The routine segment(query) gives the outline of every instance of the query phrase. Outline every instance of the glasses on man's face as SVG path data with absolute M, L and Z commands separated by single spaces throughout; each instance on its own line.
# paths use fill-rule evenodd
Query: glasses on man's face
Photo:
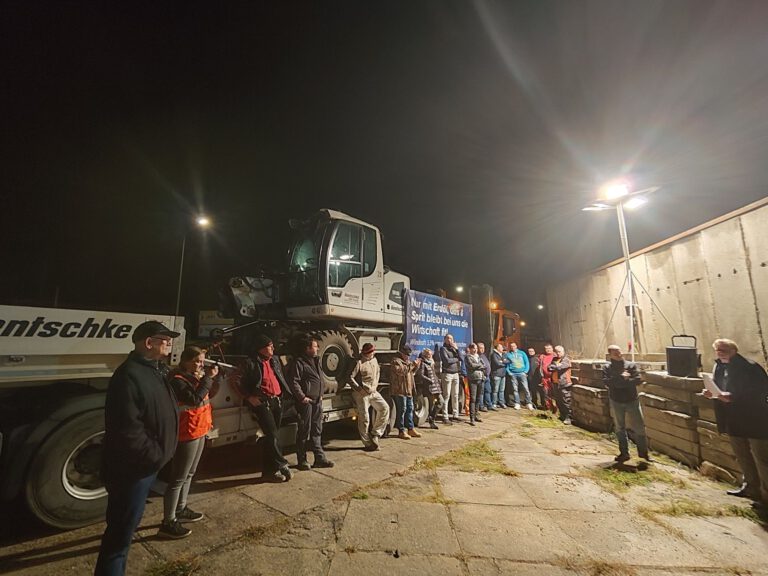
M 729 353 L 730 351 L 730 349 L 722 348 L 716 348 L 715 351 L 721 353 Z
M 152 336 L 154 337 L 150 337 L 150 339 L 159 341 L 167 345 L 169 345 L 172 343 L 172 339 L 167 337 L 156 337 Z

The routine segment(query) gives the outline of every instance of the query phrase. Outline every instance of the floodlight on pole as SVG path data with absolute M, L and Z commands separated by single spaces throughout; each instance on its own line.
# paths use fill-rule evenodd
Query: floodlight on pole
M 177 295 L 175 307 L 175 316 L 179 315 L 181 291 L 183 274 L 183 270 L 188 229 L 185 226 L 182 242 L 178 279 L 177 290 Z M 198 215 L 194 221 L 198 227 L 203 230 L 208 229 L 211 225 L 211 221 L 209 217 L 204 215 Z
M 458 287 L 457 285 L 455 289 L 457 293 L 462 293 L 464 291 L 464 287 L 460 285 Z
M 542 310 L 544 309 L 544 305 L 542 304 L 538 304 L 537 307 L 538 310 Z
M 584 211 L 601 211 L 615 208 L 617 214 L 620 238 L 626 270 L 626 277 L 625 284 L 628 290 L 628 298 L 629 334 L 630 338 L 629 345 L 632 362 L 635 358 L 635 327 L 634 292 L 627 232 L 624 211 L 638 208 L 648 202 L 648 196 L 657 191 L 660 187 L 652 187 L 636 191 L 632 191 L 629 183 L 623 179 L 607 184 L 600 189 L 601 198 L 582 209 Z

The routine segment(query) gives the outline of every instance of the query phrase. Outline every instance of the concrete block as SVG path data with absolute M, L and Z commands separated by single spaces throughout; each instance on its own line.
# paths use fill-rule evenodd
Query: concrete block
M 570 388 L 573 396 L 583 396 L 597 398 L 607 398 L 608 394 L 607 390 L 604 388 L 591 387 L 580 384 L 578 385 L 574 385 Z
M 694 392 L 700 392 L 704 387 L 702 378 L 690 378 L 671 376 L 666 371 L 656 371 L 650 370 L 643 372 L 644 381 L 650 384 L 657 385 L 666 388 L 670 388 Z
M 470 556 L 491 557 L 503 559 L 533 562 L 552 562 L 562 555 L 575 559 L 586 557 L 584 550 L 570 535 L 555 524 L 548 515 L 539 510 L 528 508 L 498 507 L 470 504 L 451 505 L 451 514 L 458 538 L 464 553 Z M 570 532 L 578 535 L 578 539 L 582 541 L 582 535 L 577 532 Z
M 649 394 L 685 403 L 692 404 L 695 393 L 687 390 L 682 390 L 674 388 L 661 386 L 655 384 L 643 383 L 638 386 L 638 392 L 645 392 Z
M 741 473 L 741 469 L 737 459 L 732 455 L 704 446 L 703 445 L 700 449 L 701 460 L 706 460 L 729 470 Z
M 671 446 L 656 438 L 649 437 L 649 444 L 651 449 L 666 455 L 690 467 L 694 468 L 698 466 L 701 460 L 698 449 L 695 453 L 686 452 Z
M 437 473 L 444 496 L 449 499 L 458 503 L 466 503 L 508 506 L 535 506 L 534 502 L 521 487 L 517 478 L 498 474 L 483 474 L 446 470 L 438 470 Z
M 620 501 L 613 495 L 604 490 L 593 482 L 587 479 L 556 475 L 548 476 L 525 476 L 518 479 L 519 484 L 539 509 L 546 510 L 580 511 L 603 512 L 620 510 Z M 605 460 L 605 456 L 600 459 Z
M 573 576 L 574 572 L 569 572 L 562 568 L 548 564 L 534 563 L 522 563 L 506 560 L 486 558 L 470 558 L 466 560 L 470 575 L 516 576 Z
M 695 416 L 697 413 L 696 408 L 693 404 L 681 402 L 643 392 L 640 392 L 639 396 L 642 408 L 645 408 L 649 406 L 662 410 L 667 410 L 684 413 Z
M 699 433 L 699 442 L 702 447 L 722 452 L 734 458 L 735 454 L 730 442 L 729 436 L 725 434 L 718 434 L 715 424 L 699 420 L 697 429 Z
M 689 440 L 672 435 L 657 429 L 650 426 L 648 420 L 646 420 L 646 433 L 649 438 L 681 451 L 691 454 L 698 454 L 699 448 L 698 442 Z
M 357 574 L 369 576 L 423 576 L 427 574 L 439 574 L 443 576 L 462 576 L 464 572 L 460 561 L 452 557 L 433 555 L 429 556 L 401 553 L 399 549 L 397 558 L 393 552 L 378 552 L 340 551 L 336 553 L 331 564 L 329 575 L 353 575 Z
M 511 469 L 523 474 L 541 475 L 558 474 L 566 474 L 570 472 L 570 466 L 568 462 L 562 458 L 550 453 L 518 453 L 502 452 L 502 457 L 505 464 Z
M 645 417 L 646 429 L 651 429 L 657 432 L 660 432 L 689 442 L 693 445 L 697 445 L 699 441 L 699 436 L 695 429 L 691 429 L 686 427 L 680 427 L 669 424 L 664 421 L 658 420 L 652 417 Z M 655 437 L 659 437 L 658 433 Z
M 210 554 L 204 556 L 196 573 L 205 575 L 236 574 L 240 576 L 263 576 L 267 574 L 271 576 L 324 576 L 328 574 L 330 559 L 327 554 L 319 550 L 282 548 L 259 545 L 246 541 L 240 541 L 234 544 L 219 549 Z
M 731 484 L 738 487 L 742 482 L 740 473 L 728 469 L 713 463 L 707 460 L 703 460 L 699 468 L 700 473 L 705 476 Z
M 407 554 L 434 554 L 455 555 L 461 551 L 450 524 L 446 507 L 441 504 L 418 502 L 398 502 L 387 500 L 358 500 L 352 499 L 350 503 L 339 537 L 339 548 L 361 551 L 391 551 L 396 549 Z
M 260 502 L 285 514 L 291 516 L 308 509 L 313 508 L 334 498 L 350 491 L 354 488 L 353 484 L 337 480 L 313 471 L 297 472 L 289 483 L 274 484 L 270 483 L 258 484 L 242 489 L 242 493 Z
M 644 417 L 646 421 L 651 420 L 662 422 L 674 427 L 683 428 L 694 431 L 696 430 L 696 419 L 689 414 L 670 410 L 661 410 L 650 406 L 644 409 Z
M 696 393 L 693 400 L 693 403 L 696 407 L 698 411 L 698 419 L 714 423 L 716 422 L 716 416 L 714 407 L 716 400 L 710 399 Z

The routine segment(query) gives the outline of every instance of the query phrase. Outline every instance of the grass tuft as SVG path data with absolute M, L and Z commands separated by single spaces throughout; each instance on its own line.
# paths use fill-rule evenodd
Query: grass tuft
M 449 468 L 467 472 L 476 472 L 502 474 L 508 476 L 518 476 L 519 474 L 505 465 L 498 450 L 491 447 L 486 440 L 480 440 L 465 445 L 462 447 L 435 458 L 418 460 L 411 469 L 428 469 Z
M 579 561 L 571 557 L 562 556 L 558 556 L 554 564 L 566 570 L 585 576 L 636 576 L 636 572 L 633 567 L 619 563 L 611 563 L 600 560 L 589 559 L 584 561 Z
M 675 517 L 687 516 L 700 517 L 738 517 L 747 519 L 759 524 L 762 523 L 761 519 L 754 509 L 731 504 L 721 507 L 712 506 L 704 503 L 686 499 L 684 500 L 676 500 L 672 502 L 661 506 L 653 507 L 642 507 L 638 509 L 639 513 L 646 517 L 651 518 L 658 514 L 661 515 Z
M 362 490 L 358 490 L 354 492 L 353 492 L 351 496 L 352 499 L 362 500 L 366 500 L 370 498 L 370 495 L 366 492 Z
M 664 470 L 654 467 L 643 470 L 631 471 L 610 467 L 606 468 L 587 468 L 582 471 L 583 475 L 592 479 L 608 490 L 614 492 L 625 492 L 633 487 L 640 486 L 647 486 L 658 482 L 665 483 L 680 488 L 687 488 L 685 481 Z

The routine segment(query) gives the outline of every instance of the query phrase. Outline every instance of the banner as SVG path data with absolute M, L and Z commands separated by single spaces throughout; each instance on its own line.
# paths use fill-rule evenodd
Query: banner
M 413 349 L 414 357 L 418 355 L 425 347 L 434 351 L 435 345 L 442 346 L 445 335 L 451 334 L 454 338 L 457 347 L 463 352 L 468 344 L 472 342 L 472 305 L 412 290 L 407 290 L 406 295 L 406 325 L 405 342 Z

